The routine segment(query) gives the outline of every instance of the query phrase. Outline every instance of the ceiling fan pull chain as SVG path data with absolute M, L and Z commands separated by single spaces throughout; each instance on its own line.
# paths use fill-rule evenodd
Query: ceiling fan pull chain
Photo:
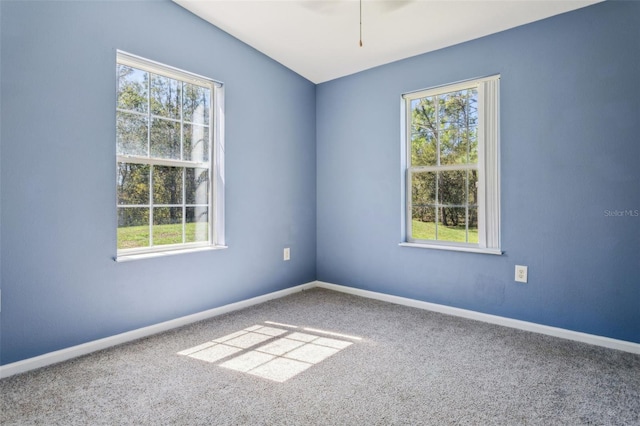
M 359 46 L 362 47 L 363 47 L 362 36 L 362 0 L 360 0 L 359 4 L 360 8 L 359 10 L 360 16 L 360 26 L 359 24 L 360 33 Z

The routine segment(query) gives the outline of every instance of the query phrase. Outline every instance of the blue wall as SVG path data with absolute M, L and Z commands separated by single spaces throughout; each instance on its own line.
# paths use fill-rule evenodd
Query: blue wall
M 0 363 L 4 364 L 315 280 L 316 273 L 315 140 L 315 85 L 169 1 L 125 2 L 25 2 L 1 1 L 1 185 L 1 263 L 2 294 Z M 222 81 L 226 86 L 226 219 L 227 249 L 123 263 L 113 262 L 116 248 L 115 175 L 115 70 L 116 48 Z M 282 262 L 283 247 L 291 247 L 291 262 Z
M 317 272 L 319 280 L 640 343 L 640 216 L 608 217 L 606 210 L 640 210 L 640 2 L 607 2 L 442 50 L 404 60 L 317 86 Z M 402 187 L 400 128 L 400 97 L 401 93 L 496 73 L 501 73 L 501 146 L 502 256 L 401 247 Z M 529 284 L 514 283 L 515 264 L 529 265 Z

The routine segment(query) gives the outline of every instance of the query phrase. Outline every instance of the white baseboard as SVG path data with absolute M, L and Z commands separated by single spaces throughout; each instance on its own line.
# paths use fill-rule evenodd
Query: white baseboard
M 355 288 L 318 281 L 304 284 L 190 315 L 71 347 L 5 365 L 0 367 L 0 379 L 71 359 L 97 351 L 183 326 L 282 297 L 301 291 L 317 287 L 382 301 L 441 313 L 489 323 L 581 342 L 640 355 L 640 344 L 523 321 L 437 304 Z
M 119 334 L 41 355 L 5 365 L 0 366 L 0 378 L 7 377 L 61 362 L 97 351 L 183 326 L 261 303 L 315 287 L 315 281 L 238 302 L 190 315 Z
M 318 281 L 316 281 L 314 286 L 359 296 L 436 312 L 518 329 L 604 347 L 632 353 L 640 355 L 640 344 L 632 342 L 610 338 L 529 322 L 503 317 L 437 304 L 401 297 Z

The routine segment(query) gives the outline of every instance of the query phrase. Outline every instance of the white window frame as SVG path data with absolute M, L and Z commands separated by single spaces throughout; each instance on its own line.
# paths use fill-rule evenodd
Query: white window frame
M 198 251 L 226 248 L 225 242 L 224 173 L 224 85 L 220 82 L 118 50 L 116 54 L 116 64 L 129 66 L 138 69 L 184 82 L 206 87 L 211 90 L 211 102 L 209 114 L 209 161 L 203 162 L 157 158 L 146 156 L 124 155 L 116 155 L 116 168 L 119 163 L 143 164 L 153 166 L 208 168 L 210 188 L 208 202 L 208 241 L 172 244 L 124 249 L 116 248 L 117 254 L 113 259 L 119 262 Z M 153 222 L 149 221 L 150 232 L 152 232 Z M 150 182 L 149 192 L 153 190 L 152 182 Z M 149 119 L 154 116 L 148 110 Z M 116 197 L 116 209 L 120 207 Z M 154 205 L 155 208 L 163 205 Z M 183 193 L 183 206 L 185 202 Z M 116 222 L 116 232 L 118 227 Z
M 402 227 L 404 240 L 400 246 L 483 253 L 501 255 L 500 228 L 500 156 L 499 89 L 500 75 L 492 76 L 459 82 L 408 93 L 402 94 L 402 131 L 403 167 L 404 175 L 403 208 L 404 214 Z M 463 243 L 438 240 L 419 240 L 412 238 L 412 185 L 411 174 L 420 167 L 411 166 L 411 127 L 412 123 L 411 100 L 472 88 L 478 89 L 478 161 L 477 165 L 478 175 L 478 243 Z

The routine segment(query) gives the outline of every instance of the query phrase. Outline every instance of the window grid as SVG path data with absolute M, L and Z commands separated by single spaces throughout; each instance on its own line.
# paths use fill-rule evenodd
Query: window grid
M 425 205 L 434 208 L 434 224 L 435 240 L 441 240 L 440 235 L 441 212 L 443 208 L 464 208 L 465 243 L 469 243 L 469 196 L 469 170 L 477 170 L 477 164 L 470 162 L 470 151 L 471 141 L 469 137 L 470 121 L 469 117 L 470 113 L 469 93 L 474 87 L 470 87 L 464 90 L 465 119 L 463 127 L 450 122 L 444 122 L 440 119 L 444 115 L 440 102 L 445 96 L 462 90 L 446 92 L 413 99 L 423 101 L 431 98 L 435 99 L 434 103 L 434 113 L 437 123 L 434 134 L 435 143 L 436 164 L 431 166 L 413 166 L 411 156 L 408 157 L 411 172 L 426 172 L 435 173 L 435 180 L 434 203 Z M 464 198 L 466 202 L 462 204 L 443 203 L 440 197 L 440 188 L 441 182 L 440 173 L 447 171 L 465 171 L 464 182 Z M 464 132 L 468 136 L 465 144 L 466 162 L 462 164 L 442 164 L 443 135 L 447 130 L 451 131 L 453 128 L 456 134 L 456 138 L 460 137 L 460 132 Z M 407 103 L 411 112 L 412 110 L 409 99 Z M 414 124 L 411 117 L 410 126 Z
M 130 108 L 116 107 L 117 114 L 130 114 L 146 118 L 146 155 L 127 155 L 123 147 L 118 146 L 117 163 L 149 166 L 147 181 L 148 195 L 146 203 L 123 203 L 118 198 L 117 209 L 125 215 L 124 209 L 148 209 L 148 244 L 140 245 L 128 248 L 118 247 L 118 255 L 159 251 L 181 247 L 187 248 L 214 244 L 214 199 L 215 184 L 212 168 L 215 153 L 213 141 L 214 109 L 220 96 L 215 94 L 214 88 L 218 85 L 212 82 L 205 86 L 201 80 L 193 81 L 178 81 L 177 88 L 180 92 L 176 99 L 168 100 L 169 108 L 175 107 L 178 118 L 172 118 L 169 111 L 166 116 L 154 114 L 152 110 L 152 99 L 154 89 L 152 82 L 155 76 L 165 77 L 176 80 L 173 76 L 165 76 L 162 69 L 151 71 L 145 67 L 132 66 L 127 58 L 118 53 L 118 67 L 125 67 L 141 71 L 146 85 L 146 112 Z M 169 138 L 169 150 L 175 150 L 172 140 L 179 141 L 179 158 L 162 158 L 153 155 L 154 127 L 154 120 L 179 123 L 179 138 Z M 179 203 L 161 203 L 156 199 L 155 186 L 158 171 L 157 167 L 179 168 L 180 172 L 174 174 L 180 176 Z M 163 222 L 157 214 L 159 209 L 180 209 L 180 242 L 175 241 L 159 244 L 155 239 L 154 233 Z M 188 84 L 195 88 L 195 96 L 202 96 L 208 107 L 208 115 L 205 120 L 198 121 L 196 114 L 197 107 L 190 106 L 191 120 L 185 120 L 185 108 Z M 197 147 L 206 161 L 186 161 L 186 133 L 185 124 L 190 126 L 191 132 L 195 127 L 206 140 L 197 140 L 195 134 L 191 134 L 191 148 Z M 194 187 L 190 189 L 196 202 L 188 202 L 187 183 L 187 169 L 193 169 Z M 193 225 L 195 233 L 191 242 L 186 242 L 189 238 L 187 231 L 188 209 L 193 209 Z M 202 224 L 202 213 L 197 210 L 203 208 L 206 215 L 206 240 L 202 239 L 197 230 Z M 197 185 L 205 185 L 206 203 L 198 202 L 202 191 Z M 170 224 L 177 220 L 169 210 L 168 217 L 163 219 Z M 123 178 L 119 176 L 118 192 L 124 189 Z M 204 183 L 199 180 L 206 171 L 206 179 Z M 221 173 L 216 173 L 216 179 L 221 180 Z M 177 106 L 170 104 L 178 98 Z M 118 93 L 120 103 L 120 75 Z M 190 159 L 193 160 L 194 153 L 190 152 Z M 207 145 L 198 147 L 202 142 Z M 117 137 L 121 137 L 119 129 Z M 170 85 L 174 83 L 168 79 Z
M 404 224 L 407 242 L 401 245 L 457 249 L 497 254 L 501 254 L 499 246 L 499 145 L 498 109 L 499 75 L 485 78 L 404 94 L 406 167 L 406 218 Z M 420 123 L 414 123 L 414 109 L 422 108 L 424 114 L 427 109 L 418 102 L 429 99 L 434 100 L 434 130 L 435 158 L 426 163 L 417 155 L 414 163 L 414 149 L 422 149 L 428 144 L 429 127 L 433 122 L 427 118 Z M 464 203 L 450 202 L 456 198 L 441 199 L 444 172 L 461 171 L 460 182 L 464 182 Z M 464 215 L 464 226 L 459 229 L 464 237 L 464 242 L 459 239 L 449 239 L 444 235 L 442 207 L 465 210 L 456 214 Z M 464 120 L 442 121 L 443 98 L 464 91 Z M 457 143 L 465 143 L 466 160 L 463 164 L 449 164 L 460 159 L 443 158 L 444 131 L 456 130 L 454 144 L 449 139 L 449 149 Z M 426 212 L 421 216 L 432 214 L 433 229 L 429 238 L 424 238 L 424 232 L 414 236 L 414 212 L 416 207 L 432 207 L 433 213 Z M 416 198 L 413 193 L 419 174 L 433 173 L 432 190 L 420 189 L 420 184 L 428 189 L 428 185 L 418 183 Z M 471 224 L 477 224 L 477 237 L 471 239 Z M 476 98 L 473 118 L 471 96 L 474 90 Z M 433 191 L 432 195 L 424 199 L 424 191 Z M 421 143 L 413 144 L 420 136 L 424 139 Z

